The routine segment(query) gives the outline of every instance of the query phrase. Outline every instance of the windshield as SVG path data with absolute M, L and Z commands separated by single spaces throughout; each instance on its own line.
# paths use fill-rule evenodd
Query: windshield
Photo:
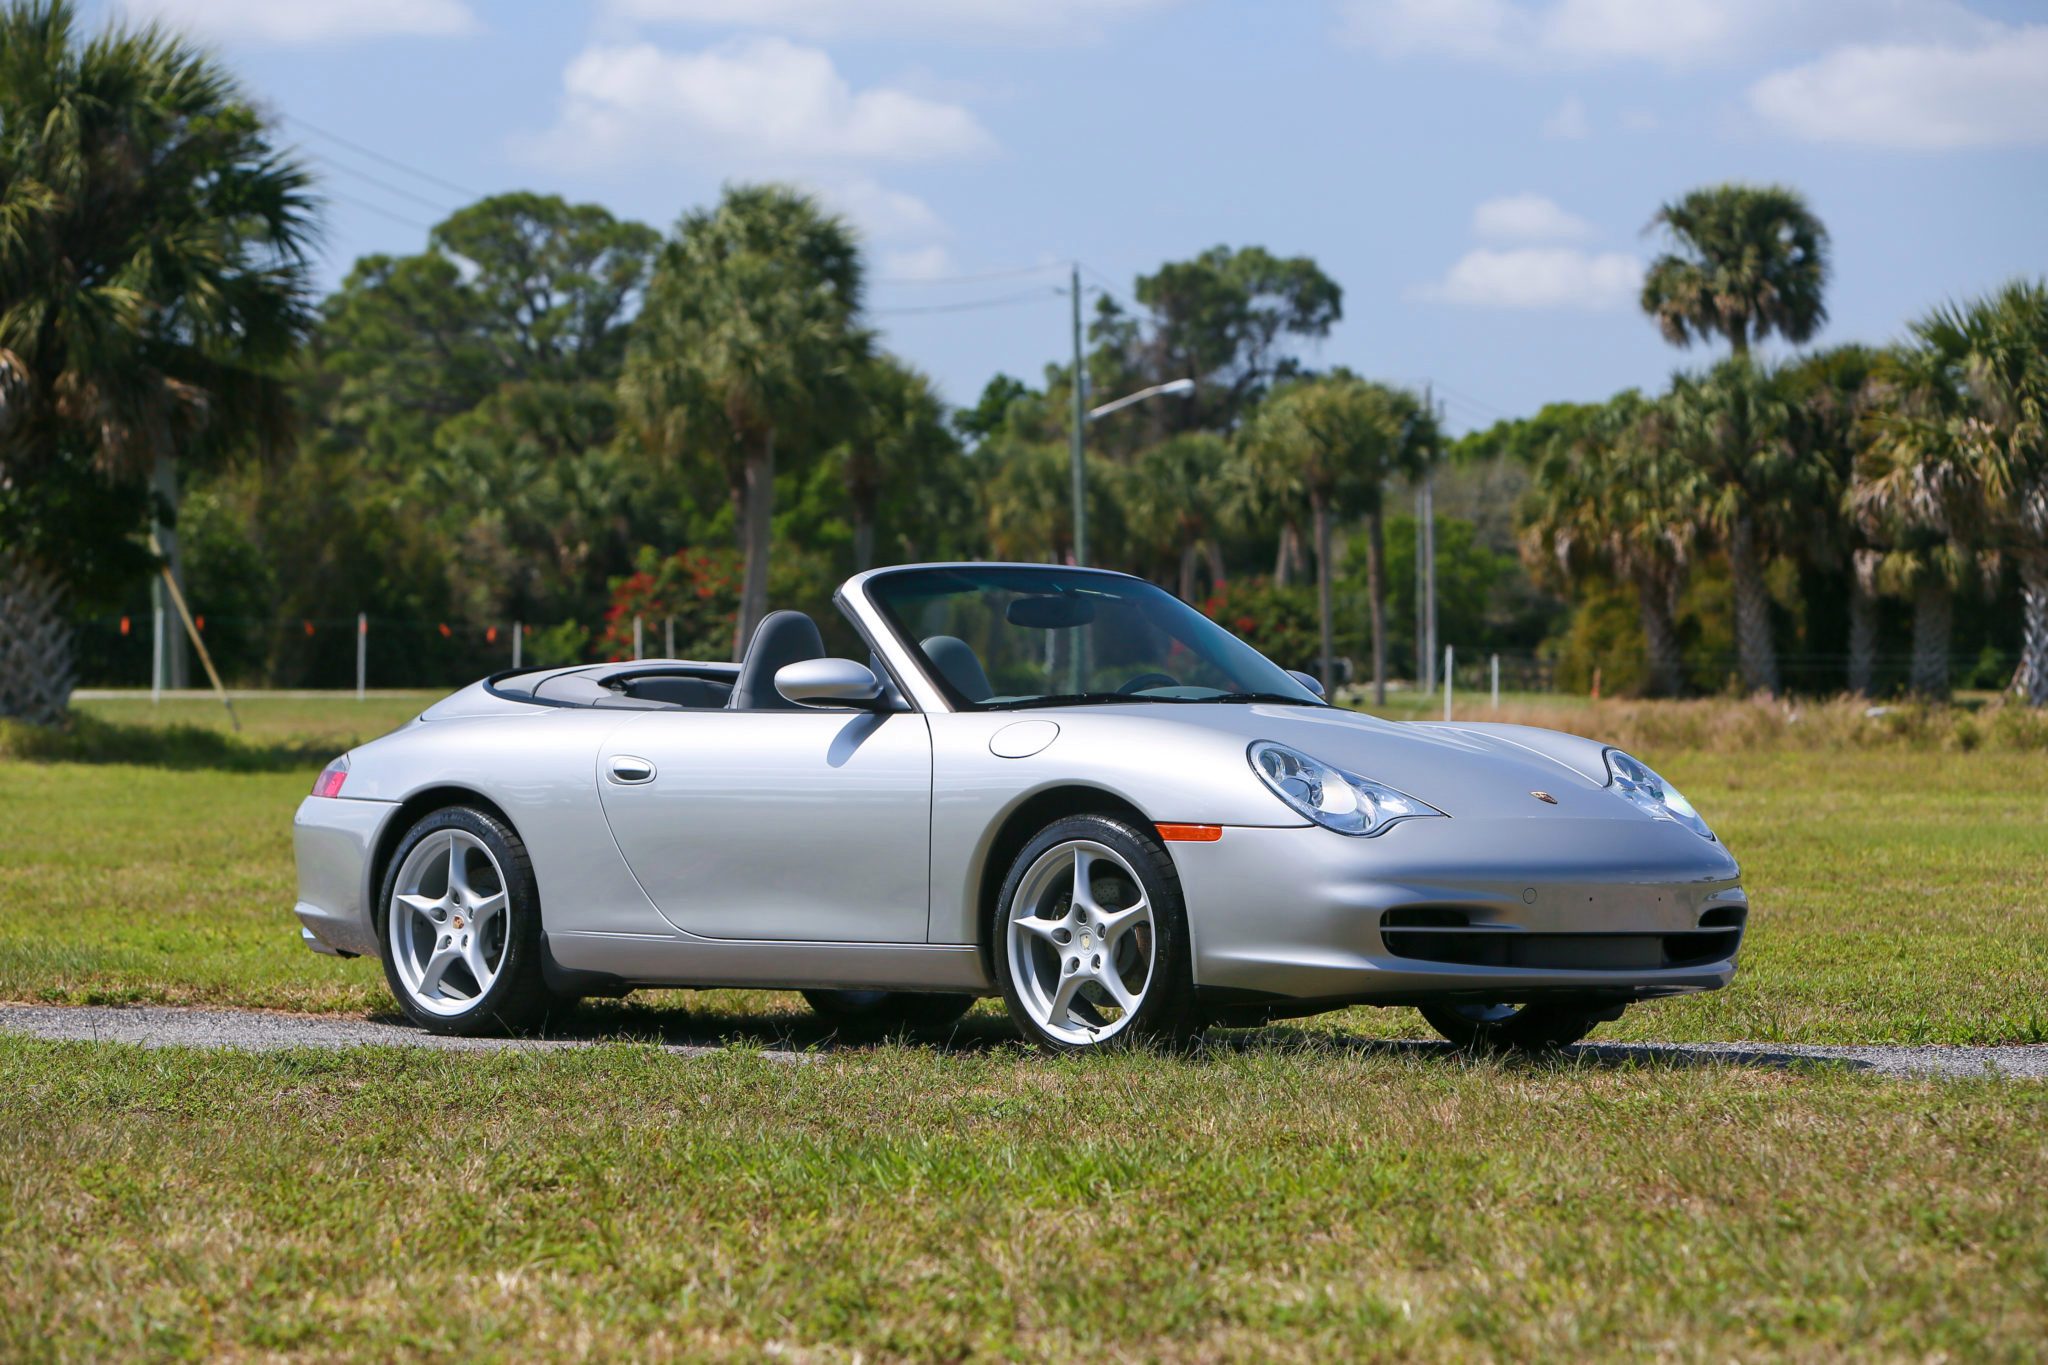
M 1147 582 L 1111 573 L 1054 567 L 965 566 L 890 572 L 868 580 L 867 591 L 906 647 L 912 650 L 958 709 L 995 709 L 1124 702 L 1221 703 L 1257 700 L 1320 706 L 1320 699 L 1285 671 L 1203 615 Z

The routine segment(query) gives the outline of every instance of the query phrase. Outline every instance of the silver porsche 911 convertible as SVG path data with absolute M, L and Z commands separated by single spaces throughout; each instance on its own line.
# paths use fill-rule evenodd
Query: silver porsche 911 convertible
M 317 951 L 379 956 L 402 1010 L 426 1029 L 455 1033 L 531 1025 L 567 1000 L 648 986 L 793 988 L 846 1029 L 942 1029 L 982 996 L 1000 993 L 1021 1032 L 1053 1051 L 1185 1038 L 1210 1023 L 1244 1024 L 1359 1004 L 1412 1004 L 1455 1043 L 1543 1048 L 1574 1041 L 1636 1000 L 1721 987 L 1731 979 L 1747 910 L 1736 862 L 1682 795 L 1633 756 L 1565 733 L 1507 725 L 1390 723 L 1327 704 L 1315 679 L 1287 671 L 1149 582 L 1102 570 L 976 563 L 887 568 L 854 576 L 835 599 L 866 659 L 828 656 L 818 624 L 796 611 L 766 616 L 739 665 L 658 660 L 500 673 L 437 702 L 412 723 L 333 761 L 297 812 L 298 919 Z

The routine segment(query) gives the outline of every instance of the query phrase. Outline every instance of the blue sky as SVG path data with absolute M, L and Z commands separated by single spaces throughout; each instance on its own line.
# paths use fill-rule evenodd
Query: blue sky
M 334 282 L 359 253 L 417 251 L 428 225 L 478 191 L 547 189 L 665 227 L 730 179 L 781 178 L 809 185 L 860 225 L 871 246 L 872 308 L 889 344 L 966 403 L 998 369 L 1032 378 L 1068 345 L 1061 261 L 1084 261 L 1088 283 L 1128 297 L 1134 274 L 1221 242 L 1311 255 L 1345 287 L 1345 318 L 1313 357 L 1388 379 L 1435 382 L 1455 428 L 1646 384 L 1704 356 L 1669 349 L 1633 305 L 1636 278 L 1659 244 L 1641 231 L 1661 200 L 1723 178 L 1782 182 L 1801 188 L 1833 232 L 1836 268 L 1824 341 L 1889 339 L 1926 306 L 2048 269 L 2048 6 L 1975 0 L 916 0 L 124 0 L 127 14 L 169 18 L 217 45 L 313 162 L 331 199 L 322 278 Z

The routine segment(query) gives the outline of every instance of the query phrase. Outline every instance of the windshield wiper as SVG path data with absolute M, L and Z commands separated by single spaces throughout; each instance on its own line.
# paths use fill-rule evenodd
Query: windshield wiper
M 1226 704 L 1274 704 L 1304 706 L 1329 706 L 1328 701 L 1309 699 L 1283 694 L 1261 692 L 1225 693 L 1209 698 L 1189 699 L 1199 701 Z
M 1160 698 L 1117 692 L 1090 692 L 1075 694 L 1062 694 L 1002 702 L 994 705 L 988 705 L 979 709 L 998 710 L 1024 709 L 1101 704 L 1157 702 Z

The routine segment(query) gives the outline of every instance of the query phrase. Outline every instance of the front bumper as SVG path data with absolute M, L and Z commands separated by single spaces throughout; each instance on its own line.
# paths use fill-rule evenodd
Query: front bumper
M 1407 821 L 1372 839 L 1350 838 L 1318 827 L 1228 828 L 1217 842 L 1171 844 L 1186 899 L 1197 987 L 1220 998 L 1407 1003 L 1461 996 L 1506 1000 L 1572 993 L 1627 999 L 1718 989 L 1731 981 L 1748 908 L 1737 865 L 1724 848 L 1667 821 L 1625 818 Z
M 297 878 L 297 899 L 294 910 L 302 926 L 302 939 L 314 950 L 373 956 L 379 951 L 370 910 L 375 894 L 368 881 L 375 848 L 385 824 L 398 808 L 398 803 L 341 798 L 306 797 L 296 812 L 293 831 Z

